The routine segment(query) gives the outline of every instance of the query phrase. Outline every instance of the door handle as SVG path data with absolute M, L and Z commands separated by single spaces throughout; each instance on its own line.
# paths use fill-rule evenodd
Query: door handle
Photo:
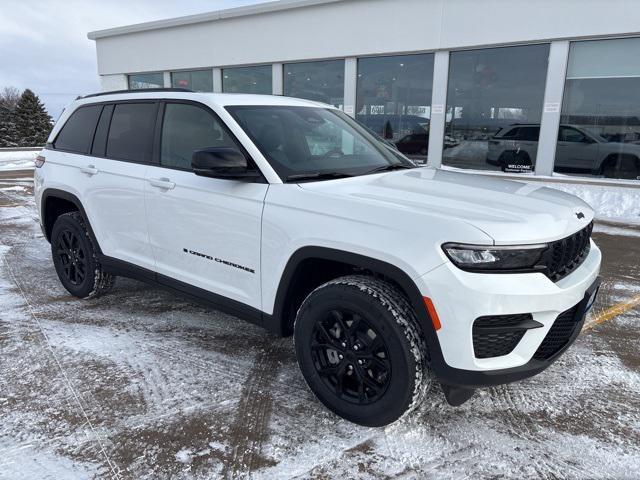
M 90 176 L 96 175 L 99 171 L 94 165 L 87 165 L 89 166 L 81 167 L 80 170 L 81 172 L 86 174 Z
M 171 182 L 168 178 L 161 178 L 157 179 L 149 179 L 149 183 L 154 187 L 166 190 L 170 190 L 175 188 L 175 182 Z

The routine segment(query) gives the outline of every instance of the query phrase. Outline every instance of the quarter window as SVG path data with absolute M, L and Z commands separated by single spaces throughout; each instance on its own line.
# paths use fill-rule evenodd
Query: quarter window
M 153 103 L 126 103 L 116 105 L 113 114 L 107 141 L 107 158 L 149 163 L 151 160 L 152 140 L 154 129 L 157 105 Z
M 165 108 L 161 145 L 161 155 L 160 162 L 162 166 L 185 169 L 191 169 L 191 161 L 194 152 L 208 148 L 239 148 L 214 116 L 203 108 L 194 105 L 184 104 L 174 104 L 168 103 Z
M 81 107 L 74 112 L 67 121 L 58 135 L 54 143 L 54 148 L 71 152 L 85 154 L 89 152 L 100 113 L 102 109 L 102 105 L 92 105 L 94 106 Z

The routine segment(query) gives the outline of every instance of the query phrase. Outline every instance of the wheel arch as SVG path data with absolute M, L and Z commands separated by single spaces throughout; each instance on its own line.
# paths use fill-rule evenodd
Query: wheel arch
M 310 262 L 328 262 L 334 266 L 338 265 L 349 267 L 345 272 L 361 271 L 385 278 L 398 286 L 407 297 L 416 314 L 429 351 L 429 360 L 443 359 L 436 332 L 428 312 L 425 307 L 423 298 L 417 286 L 410 276 L 400 268 L 388 262 L 367 256 L 341 250 L 314 246 L 299 248 L 290 258 L 283 272 L 278 286 L 274 304 L 273 315 L 265 320 L 265 326 L 274 333 L 283 336 L 287 336 L 291 334 L 297 308 L 303 299 L 295 298 L 296 284 L 306 271 Z
M 596 174 L 603 174 L 605 169 L 607 165 L 615 161 L 619 158 L 624 157 L 631 159 L 635 161 L 636 165 L 640 166 L 640 157 L 633 153 L 612 152 L 606 155 L 601 161 L 599 165 L 596 170 Z
M 77 196 L 67 191 L 51 188 L 49 188 L 43 191 L 41 198 L 41 219 L 43 228 L 43 232 L 47 241 L 51 242 L 51 234 L 55 221 L 61 215 L 73 211 L 78 211 L 82 216 L 92 241 L 96 248 L 98 254 L 102 254 L 101 249 L 88 218 L 82 203 Z

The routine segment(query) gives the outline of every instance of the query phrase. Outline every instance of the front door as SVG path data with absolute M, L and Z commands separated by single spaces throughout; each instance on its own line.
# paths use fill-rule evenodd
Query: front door
M 209 108 L 193 102 L 167 102 L 164 106 L 158 165 L 147 167 L 145 192 L 150 243 L 155 257 L 156 270 L 160 275 L 168 277 L 260 309 L 261 303 L 260 268 L 261 224 L 263 205 L 268 187 L 268 183 L 250 183 L 238 180 L 217 179 L 197 176 L 191 171 L 192 154 L 198 150 L 215 147 L 228 147 L 242 150 L 236 139 Z
M 574 127 L 566 126 L 560 126 L 558 140 L 556 158 L 556 167 L 570 171 L 589 171 L 593 170 L 598 148 L 598 144 L 592 139 Z

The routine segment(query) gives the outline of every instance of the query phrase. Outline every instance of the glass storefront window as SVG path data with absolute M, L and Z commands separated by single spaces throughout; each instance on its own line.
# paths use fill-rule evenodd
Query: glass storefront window
M 452 52 L 450 57 L 443 164 L 460 168 L 526 173 L 534 170 L 537 151 L 547 71 L 549 44 L 541 44 Z
M 162 72 L 156 73 L 132 74 L 128 76 L 129 89 L 133 90 L 155 88 L 164 88 L 164 76 Z
M 571 44 L 555 161 L 555 172 L 586 175 L 610 178 L 640 180 L 640 38 L 595 41 L 576 42 Z
M 358 69 L 356 111 L 356 118 L 370 129 L 405 154 L 419 162 L 426 162 L 427 156 L 430 120 L 433 76 L 433 54 L 418 54 L 412 55 L 364 58 L 358 60 Z
M 342 109 L 344 101 L 344 60 L 322 61 L 288 64 L 284 64 L 284 95 L 294 97 L 317 101 L 333 105 Z
M 213 92 L 213 73 L 211 69 L 206 70 L 171 72 L 171 77 L 172 87 L 177 88 L 184 88 L 199 92 Z
M 223 92 L 229 93 L 272 94 L 273 90 L 272 83 L 272 65 L 228 68 L 223 70 Z

